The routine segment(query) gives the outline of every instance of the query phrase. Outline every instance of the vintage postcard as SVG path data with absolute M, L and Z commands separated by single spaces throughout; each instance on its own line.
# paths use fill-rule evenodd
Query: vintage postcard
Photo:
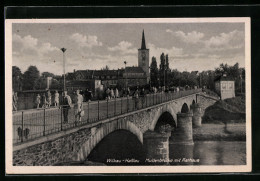
M 252 167 L 251 144 L 251 41 L 250 18 L 193 18 L 97 19 L 5 19 L 5 61 L 6 143 L 6 174 L 42 174 L 115 173 L 173 173 L 250 172 Z

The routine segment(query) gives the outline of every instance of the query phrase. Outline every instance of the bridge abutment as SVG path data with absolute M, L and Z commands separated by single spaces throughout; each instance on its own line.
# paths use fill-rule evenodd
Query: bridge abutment
M 201 120 L 202 114 L 202 107 L 199 103 L 195 103 L 195 104 L 191 106 L 191 107 L 193 111 L 192 123 L 193 127 L 201 127 L 202 118 Z
M 190 113 L 178 113 L 177 116 L 177 128 L 172 132 L 171 139 L 173 143 L 174 144 L 187 145 L 191 145 L 195 144 L 193 142 L 192 122 L 192 118 L 193 114 L 189 112 Z
M 153 131 L 146 131 L 148 132 L 144 133 L 144 146 L 143 144 L 146 155 L 146 158 L 145 163 L 148 164 L 168 164 L 169 156 L 169 141 L 170 133 L 160 133 Z

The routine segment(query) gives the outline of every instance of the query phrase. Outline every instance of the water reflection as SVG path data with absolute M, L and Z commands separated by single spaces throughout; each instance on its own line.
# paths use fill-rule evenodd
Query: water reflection
M 192 159 L 194 158 L 193 154 L 194 150 L 194 145 L 189 145 L 171 144 L 170 142 L 169 149 L 169 158 L 172 159 L 172 162 L 170 162 L 170 165 L 192 165 L 193 163 L 194 162 L 190 162 L 186 159 Z
M 172 165 L 246 165 L 246 142 L 237 142 L 215 141 L 196 141 L 192 147 L 192 145 L 178 145 L 170 144 L 170 153 L 169 157 L 174 160 L 171 164 Z M 179 158 L 180 162 L 177 162 Z
M 202 141 L 200 142 L 196 142 L 193 148 L 197 151 L 195 152 L 194 153 L 194 157 L 198 157 L 200 155 L 201 162 L 200 165 L 245 165 L 246 163 L 246 142 L 242 142 L 218 141 L 211 141 L 205 142 L 207 141 Z M 199 148 L 203 148 L 201 153 L 197 150 L 200 150 Z

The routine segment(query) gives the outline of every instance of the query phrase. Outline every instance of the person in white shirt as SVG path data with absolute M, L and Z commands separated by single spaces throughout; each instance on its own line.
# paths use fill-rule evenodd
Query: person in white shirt
M 38 110 L 40 108 L 41 98 L 42 97 L 38 94 L 37 93 L 36 101 L 35 102 Z
M 119 98 L 119 92 L 117 88 L 115 90 L 115 97 L 118 98 Z
M 111 88 L 111 93 L 110 91 L 111 97 L 111 98 L 115 98 L 114 90 Z
M 54 103 L 55 107 L 59 106 L 59 94 L 57 90 L 56 89 L 55 94 Z
M 82 114 L 81 113 L 83 110 L 83 96 L 81 95 L 79 90 L 76 91 L 75 103 L 74 107 L 75 113 L 75 122 L 78 123 L 76 122 L 81 121 Z

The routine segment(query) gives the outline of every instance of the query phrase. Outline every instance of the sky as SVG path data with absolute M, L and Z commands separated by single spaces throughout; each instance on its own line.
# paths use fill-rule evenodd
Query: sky
M 153 56 L 155 56 L 159 67 L 161 53 L 169 55 L 169 67 L 181 71 L 194 71 L 213 70 L 223 62 L 233 66 L 237 61 L 241 67 L 245 67 L 245 34 L 244 23 L 207 23 L 202 23 L 74 23 L 14 23 L 12 26 L 12 62 L 13 66 L 18 66 L 22 72 L 26 71 L 29 66 L 33 65 L 37 67 L 41 73 L 47 71 L 60 76 L 63 72 L 63 57 L 60 48 L 64 47 L 67 49 L 65 53 L 66 65 L 66 72 L 72 72 L 73 70 L 100 69 L 108 65 L 110 69 L 116 69 L 124 67 L 124 61 L 127 61 L 127 66 L 137 66 L 138 60 L 137 58 L 138 50 L 141 46 L 142 31 L 144 30 L 145 34 L 146 46 L 150 51 L 150 63 Z

